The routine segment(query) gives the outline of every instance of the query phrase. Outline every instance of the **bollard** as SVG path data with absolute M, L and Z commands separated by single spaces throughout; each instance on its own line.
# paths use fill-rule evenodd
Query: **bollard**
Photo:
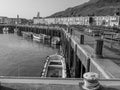
M 70 62 L 71 50 L 71 36 L 69 39 L 68 52 L 68 58 L 69 66 L 70 68 L 70 64 L 71 60 Z
M 83 75 L 84 80 L 84 84 L 83 84 L 82 88 L 86 90 L 96 90 L 100 89 L 100 83 L 98 81 L 98 74 L 93 72 L 88 72 Z
M 95 57 L 98 58 L 102 58 L 103 56 L 102 57 L 103 45 L 103 40 L 101 39 L 97 39 L 99 40 L 96 40 L 95 53 Z
M 84 44 L 84 35 L 80 35 L 80 44 Z

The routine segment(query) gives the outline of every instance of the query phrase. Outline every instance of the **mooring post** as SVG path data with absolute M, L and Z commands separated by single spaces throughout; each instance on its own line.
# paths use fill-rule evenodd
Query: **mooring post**
M 65 42 L 64 44 L 65 40 L 65 37 L 63 32 L 61 32 L 62 44 L 64 56 L 65 54 Z
M 70 29 L 70 35 L 72 35 L 73 31 L 73 29 Z
M 27 32 L 29 32 L 29 30 L 27 26 L 26 29 L 27 27 Z
M 70 36 L 69 40 L 68 53 L 68 58 L 69 66 L 70 68 L 70 64 L 71 60 L 70 62 L 71 50 L 71 38 Z
M 83 76 L 83 65 L 81 61 L 81 65 L 79 66 L 81 66 L 80 75 L 81 79 Z
M 111 44 L 110 47 L 113 48 L 113 43 L 114 45 L 113 40 L 111 40 Z M 113 33 L 111 38 L 113 39 Z
M 102 58 L 103 57 L 102 53 L 103 49 L 103 39 L 98 39 L 96 40 L 95 51 L 95 57 L 98 58 Z
M 2 90 L 2 86 L 0 81 L 0 90 Z
M 70 55 L 69 57 L 70 51 L 69 52 L 70 48 L 69 50 L 70 45 L 68 45 L 68 43 L 71 44 L 70 43 L 67 39 L 67 37 L 65 43 L 66 49 L 66 58 L 67 62 L 66 60 L 67 68 L 67 76 L 70 77 L 71 77 L 70 72 L 70 63 L 69 59 L 70 61 Z
M 103 90 L 105 89 L 101 89 L 101 86 L 98 80 L 99 75 L 96 73 L 92 72 L 88 72 L 83 75 L 84 80 L 84 84 L 82 86 L 83 89 L 86 90 Z
M 53 36 L 53 32 L 54 31 L 50 30 L 50 46 L 52 41 Z
M 67 60 L 67 64 L 68 62 L 68 43 L 67 45 L 68 42 L 66 37 L 65 40 L 65 49 L 66 55 L 65 53 Z
M 37 34 L 39 34 L 39 28 L 37 26 Z
M 48 33 L 48 25 L 46 30 L 46 32 L 47 30 L 46 35 L 50 35 Z
M 80 35 L 80 44 L 84 44 L 84 35 Z
M 74 53 L 74 72 L 75 70 L 74 74 L 75 72 L 75 76 L 76 78 L 76 74 L 77 64 L 77 56 L 76 58 L 77 50 L 77 44 L 75 44 Z
M 45 35 L 47 35 L 47 26 L 45 30 Z
M 63 39 L 64 41 L 64 36 L 61 30 L 59 34 L 60 34 L 61 41 L 61 45 L 63 48 L 63 42 L 64 44 Z
M 29 26 L 28 28 L 28 32 L 30 32 Z
M 89 72 L 90 70 L 90 58 L 88 58 L 87 61 L 87 68 L 86 72 Z

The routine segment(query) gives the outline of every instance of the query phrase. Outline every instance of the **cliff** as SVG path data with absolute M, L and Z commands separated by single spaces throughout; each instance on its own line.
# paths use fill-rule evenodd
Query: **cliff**
M 83 16 L 94 15 L 99 16 L 110 15 L 114 15 L 114 14 L 116 11 L 119 16 L 120 8 L 120 0 L 90 0 L 90 1 L 85 3 L 81 5 L 76 6 L 71 8 L 69 8 L 63 11 L 59 12 L 56 13 L 50 16 L 51 17 L 66 17 L 79 16 Z

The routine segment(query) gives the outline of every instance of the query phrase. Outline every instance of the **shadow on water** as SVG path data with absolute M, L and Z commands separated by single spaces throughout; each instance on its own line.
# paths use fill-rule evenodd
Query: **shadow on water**
M 18 89 L 13 89 L 8 87 L 2 86 L 0 86 L 0 90 L 16 90 Z

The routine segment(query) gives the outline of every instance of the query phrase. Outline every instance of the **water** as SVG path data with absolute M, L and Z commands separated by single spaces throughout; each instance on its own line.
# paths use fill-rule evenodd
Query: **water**
M 0 34 L 0 76 L 21 76 L 34 77 L 32 76 L 36 77 L 40 77 L 42 72 L 46 57 L 49 55 L 54 54 L 59 51 L 58 50 L 58 49 L 50 47 L 49 45 L 45 45 L 42 43 L 37 42 L 30 39 L 27 39 L 20 36 L 18 36 L 15 34 Z

